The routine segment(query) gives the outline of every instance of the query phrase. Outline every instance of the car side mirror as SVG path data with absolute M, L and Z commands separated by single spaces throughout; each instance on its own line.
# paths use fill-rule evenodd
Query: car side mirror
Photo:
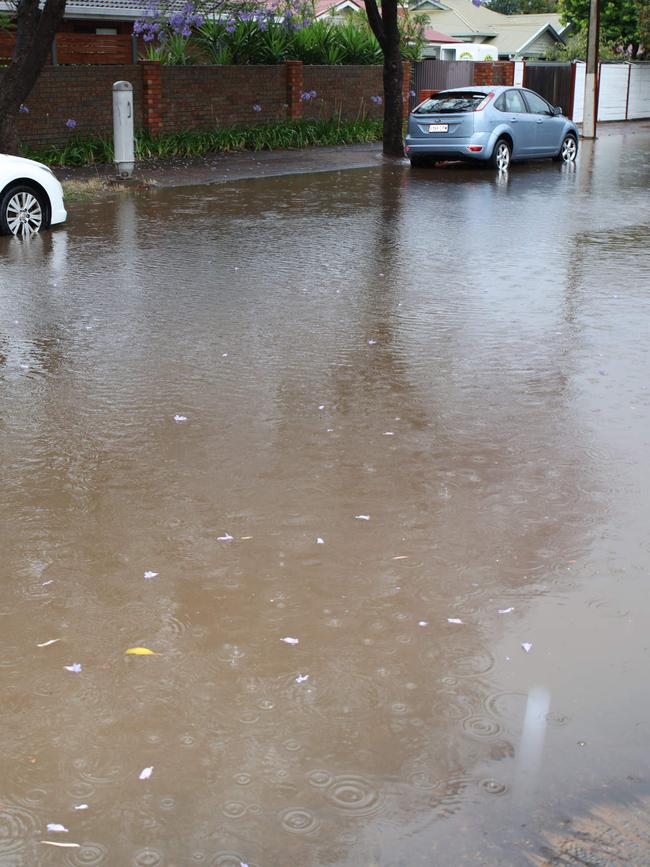
M 555 116 L 561 116 L 563 113 L 563 108 L 560 106 L 556 106 L 552 108 L 552 115 Z

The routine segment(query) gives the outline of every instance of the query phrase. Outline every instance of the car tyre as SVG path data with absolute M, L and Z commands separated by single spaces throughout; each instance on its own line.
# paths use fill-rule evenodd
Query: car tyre
M 569 133 L 564 138 L 558 154 L 553 157 L 553 160 L 557 162 L 564 162 L 565 164 L 569 164 L 575 162 L 577 156 L 578 148 L 577 139 L 573 134 Z
M 430 164 L 429 158 L 423 155 L 410 155 L 409 158 L 411 167 L 414 168 L 424 167 Z
M 28 237 L 47 228 L 49 223 L 48 204 L 46 195 L 33 187 L 25 184 L 16 184 L 3 191 L 0 200 L 0 234 L 13 235 L 21 237 Z
M 490 160 L 492 167 L 500 171 L 507 171 L 510 165 L 512 153 L 512 149 L 510 143 L 504 138 L 500 138 L 495 145 Z

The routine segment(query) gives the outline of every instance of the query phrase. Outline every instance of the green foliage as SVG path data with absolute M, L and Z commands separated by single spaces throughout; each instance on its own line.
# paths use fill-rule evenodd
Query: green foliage
M 384 62 L 381 49 L 363 14 L 355 12 L 343 25 L 322 18 L 296 30 L 282 21 L 270 21 L 261 25 L 258 20 L 220 19 L 208 19 L 188 40 L 181 36 L 168 37 L 163 43 L 148 47 L 144 59 L 158 59 L 168 64 L 202 63 L 220 65 L 278 64 L 290 59 L 313 65 L 379 65 Z M 402 52 L 405 59 L 416 60 L 421 56 L 427 16 L 407 14 L 401 17 Z
M 548 49 L 545 55 L 545 59 L 555 61 L 567 61 L 580 60 L 585 61 L 587 52 L 587 30 L 582 30 L 568 38 L 565 45 L 558 44 Z M 621 60 L 621 54 L 615 50 L 612 46 L 605 43 L 601 36 L 599 50 L 599 56 L 602 61 L 617 60 Z
M 639 18 L 639 6 L 636 0 L 607 0 L 601 4 L 600 34 L 603 45 L 608 46 L 620 53 L 624 51 L 631 45 L 635 50 L 638 46 L 640 41 Z M 590 0 L 559 0 L 558 8 L 563 22 L 573 25 L 577 33 L 586 32 L 588 26 Z
M 136 160 L 199 157 L 214 153 L 302 148 L 313 146 L 334 146 L 381 140 L 382 134 L 382 120 L 362 118 L 349 122 L 340 122 L 335 118 L 327 120 L 311 120 L 289 121 L 263 126 L 236 126 L 204 131 L 188 131 L 154 136 L 141 132 L 136 135 Z M 110 140 L 101 138 L 89 139 L 76 138 L 65 146 L 53 146 L 36 150 L 27 147 L 23 148 L 23 155 L 52 166 L 84 166 L 113 163 L 113 146 Z
M 644 50 L 643 56 L 645 60 L 650 60 L 650 0 L 639 0 L 639 26 L 640 42 Z

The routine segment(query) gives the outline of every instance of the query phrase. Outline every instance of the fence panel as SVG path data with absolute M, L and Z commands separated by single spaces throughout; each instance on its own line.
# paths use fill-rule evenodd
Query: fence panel
M 534 62 L 526 62 L 524 74 L 524 86 L 536 91 L 554 106 L 561 106 L 565 114 L 569 113 L 571 106 L 571 86 L 572 72 L 570 63 Z
M 635 63 L 631 65 L 629 87 L 628 114 L 628 119 L 633 119 L 650 118 L 650 63 Z
M 56 38 L 58 64 L 90 64 L 94 65 L 109 64 L 129 64 L 132 60 L 132 40 L 130 34 L 114 35 L 80 34 L 75 33 L 57 33 Z
M 629 63 L 619 64 L 601 64 L 599 79 L 598 121 L 624 120 L 626 116 L 628 77 L 629 73 Z
M 416 97 L 411 98 L 413 102 L 417 101 L 417 95 L 422 90 L 440 90 L 457 87 L 463 87 L 473 83 L 474 75 L 474 63 L 470 61 L 444 61 L 433 59 L 425 59 L 414 64 L 413 87 Z

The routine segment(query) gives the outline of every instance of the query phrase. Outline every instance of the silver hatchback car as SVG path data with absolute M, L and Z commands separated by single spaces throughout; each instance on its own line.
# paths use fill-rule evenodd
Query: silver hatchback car
M 503 86 L 469 86 L 439 92 L 418 105 L 410 114 L 406 139 L 406 152 L 413 166 L 445 160 L 462 160 L 486 163 L 502 171 L 508 168 L 511 161 L 549 157 L 567 163 L 575 162 L 578 150 L 578 132 L 574 123 L 562 114 L 562 108 L 552 106 L 537 93 L 524 88 Z

